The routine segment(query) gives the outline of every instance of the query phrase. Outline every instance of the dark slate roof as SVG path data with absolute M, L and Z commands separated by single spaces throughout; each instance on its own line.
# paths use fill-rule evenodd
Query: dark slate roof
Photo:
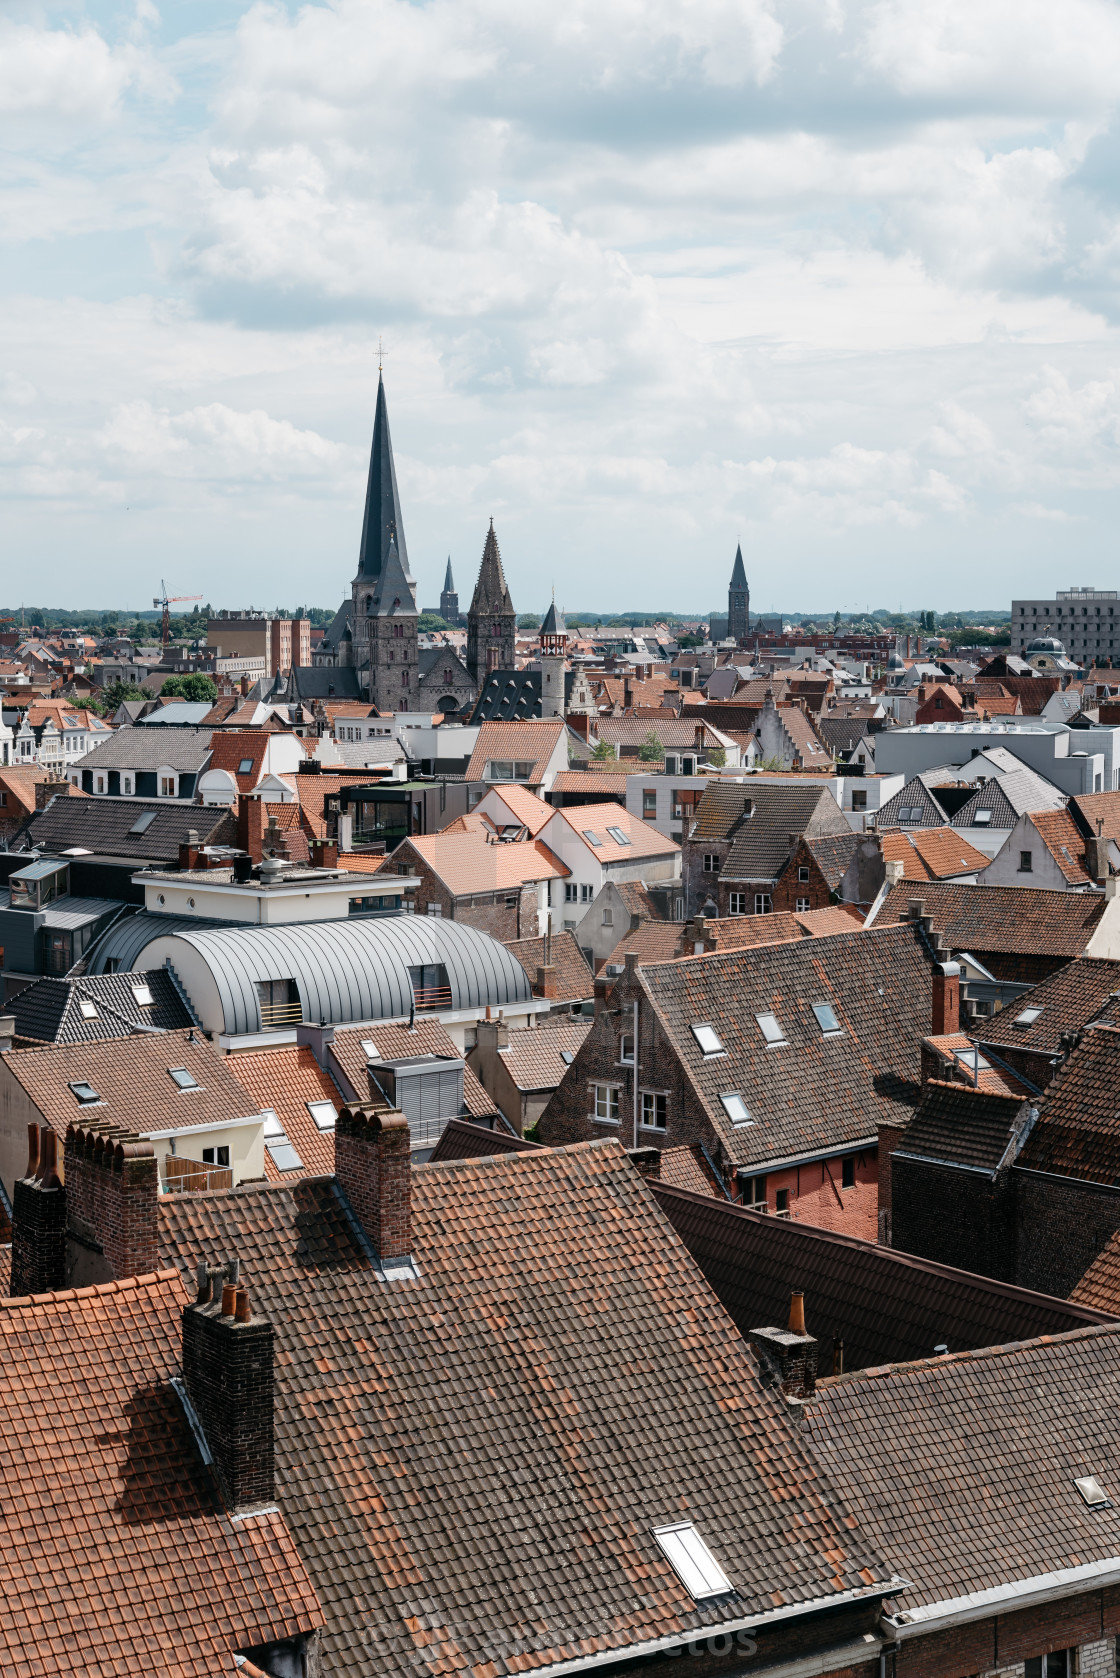
M 443 588 L 443 593 L 455 593 L 455 587 L 453 577 L 451 559 L 449 554 L 447 563 Z
M 513 615 L 514 609 L 504 574 L 492 518 L 485 542 L 479 574 L 470 608 L 470 616 L 503 615 Z
M 961 1084 L 931 1080 L 926 1085 L 920 1105 L 898 1144 L 898 1153 L 994 1172 L 1007 1155 L 1014 1134 L 1018 1131 L 1030 1109 L 1020 1096 L 969 1087 Z
M 213 735 L 212 729 L 183 726 L 168 728 L 146 726 L 146 721 L 138 725 L 119 729 L 113 736 L 80 760 L 79 767 L 83 770 L 126 769 L 137 771 L 156 770 L 164 766 L 181 773 L 199 773 L 209 759 Z
M 1120 1024 L 1120 1003 L 1109 999 L 1120 997 L 1120 962 L 1080 956 L 1063 967 L 988 1020 L 977 1021 L 975 1034 L 986 1044 L 1049 1056 L 1059 1054 L 1064 1033 L 1081 1030 L 1092 1020 L 1099 1017 L 1109 1024 Z M 1030 1025 L 1018 1023 L 1026 1009 L 1042 1008 L 1038 1018 Z
M 988 781 L 952 816 L 951 825 L 957 828 L 988 826 L 995 828 L 1012 828 L 1023 813 L 1065 810 L 1065 796 L 1050 782 L 1025 766 Z M 990 822 L 977 824 L 975 814 L 983 809 L 991 812 Z
M 347 700 L 360 700 L 366 697 L 362 691 L 357 670 L 352 665 L 340 666 L 298 666 L 291 670 L 286 685 L 286 696 L 293 701 L 310 701 L 332 698 Z
M 910 929 L 898 927 L 728 951 L 639 969 L 639 975 L 728 1156 L 740 1166 L 758 1166 L 875 1136 L 877 1125 L 907 1123 L 921 1093 L 916 1074 L 920 1039 L 928 1032 L 931 1013 L 931 982 L 929 962 Z M 738 1090 L 755 1122 L 749 1127 L 732 1126 L 719 1095 Z M 701 1022 L 711 1023 L 727 1052 L 705 1058 L 691 1028 Z M 786 1035 L 785 1046 L 768 1047 L 755 1015 L 773 1011 Z M 811 1010 L 813 1003 L 832 1003 L 843 1034 L 826 1037 Z
M 359 578 L 372 581 L 379 577 L 389 554 L 390 544 L 394 537 L 401 567 L 408 574 L 408 559 L 396 477 L 383 380 L 379 373 L 370 461 L 364 509 L 358 571 Z
M 806 839 L 806 845 L 832 890 L 838 890 L 845 874 L 857 852 L 861 843 L 865 842 L 864 836 L 849 829 L 847 833 L 836 833 Z
M 746 590 L 748 585 L 743 558 L 741 550 L 741 545 L 737 545 L 736 553 L 729 588 L 733 590 Z
M 1115 1397 L 1120 1378 L 1120 1327 L 1100 1327 L 853 1374 L 819 1388 L 806 1425 L 806 1444 L 865 1533 L 885 1549 L 911 1587 L 896 1602 L 900 1612 L 1120 1554 L 1120 1498 L 1112 1508 L 1089 1510 L 1073 1484 L 1074 1477 L 1096 1474 L 1115 1493 L 1120 1423 Z M 990 1618 L 990 1653 L 973 1645 L 972 1665 L 998 1667 Z
M 1090 1029 L 1048 1088 L 1043 1099 L 1038 1120 L 1017 1160 L 1020 1167 L 1101 1183 L 1120 1184 L 1120 1028 L 1101 1025 Z
M 429 1157 L 429 1163 L 435 1164 L 448 1161 L 525 1152 L 540 1151 L 540 1145 L 526 1140 L 501 1127 L 499 1122 L 493 1127 L 456 1118 L 448 1121 Z
M 498 720 L 516 720 L 540 717 L 542 713 L 542 674 L 540 670 L 497 670 L 490 673 L 485 679 L 470 719 L 472 724 Z M 565 699 L 570 694 L 573 672 L 565 671 Z
M 198 832 L 202 843 L 236 843 L 235 822 L 228 811 L 183 801 L 101 796 L 78 799 L 56 799 L 50 806 L 28 818 L 21 831 L 21 842 L 55 854 L 77 846 L 99 855 L 125 859 L 135 856 L 138 866 L 146 862 L 178 862 L 179 846 L 192 829 Z M 140 816 L 154 811 L 154 820 L 139 834 L 132 831 Z
M 985 952 L 1054 956 L 1072 959 L 1082 954 L 1106 906 L 1104 895 L 1028 888 L 903 881 L 889 892 L 874 924 L 880 927 L 908 917 L 911 900 L 921 901 L 934 929 L 951 950 L 976 953 L 982 960 Z
M 706 839 L 731 839 L 731 847 L 720 873 L 725 879 L 764 880 L 776 878 L 790 857 L 790 836 L 837 834 L 848 840 L 856 838 L 828 788 L 802 782 L 776 783 L 753 781 L 748 785 L 709 783 L 701 797 L 691 838 L 696 843 Z M 751 806 L 751 815 L 743 814 L 747 800 Z
M 566 636 L 567 632 L 565 619 L 561 610 L 556 606 L 555 599 L 553 598 L 542 622 L 539 635 Z
M 743 1336 L 756 1328 L 787 1323 L 792 1289 L 804 1291 L 807 1331 L 818 1339 L 819 1374 L 831 1375 L 834 1338 L 843 1340 L 844 1368 L 850 1372 L 872 1365 L 928 1357 L 939 1343 L 955 1352 L 1037 1335 L 1066 1332 L 1114 1314 L 1070 1303 L 812 1225 L 777 1218 L 661 1182 L 650 1183 L 655 1198 Z
M 883 805 L 877 819 L 877 827 L 881 830 L 901 824 L 900 811 L 904 809 L 913 810 L 919 807 L 922 813 L 920 821 L 907 820 L 905 826 L 945 826 L 948 820 L 947 814 L 922 775 L 916 775 L 910 779 L 898 793 Z
M 371 607 L 366 608 L 371 616 L 382 617 L 418 616 L 414 582 L 407 570 L 407 564 L 399 551 L 395 537 L 391 534 L 384 560 L 374 584 Z
M 319 645 L 319 651 L 336 651 L 343 638 L 351 634 L 351 622 L 353 611 L 353 597 L 347 597 L 340 606 Z M 308 668 L 318 667 L 293 667 L 292 675 L 298 674 L 302 675 Z
M 662 1556 L 650 1530 L 664 1522 L 693 1518 L 736 1589 L 735 1618 L 865 1590 L 891 1573 L 846 1525 L 782 1409 L 760 1385 L 756 1364 L 616 1142 L 422 1165 L 412 1168 L 412 1233 L 418 1280 L 396 1285 L 378 1280 L 331 1179 L 160 1199 L 161 1257 L 192 1279 L 199 1261 L 239 1254 L 242 1281 L 276 1332 L 276 1497 L 325 1610 L 322 1656 L 326 1672 L 409 1677 L 432 1659 L 432 1625 L 439 1625 L 449 1671 L 490 1671 L 499 1650 L 520 1674 L 714 1626 L 728 1617 L 727 1599 L 692 1600 Z
M 834 754 L 846 756 L 862 741 L 869 736 L 869 722 L 864 718 L 823 714 L 815 719 L 815 727 L 821 738 Z
M 133 1026 L 170 1030 L 188 1028 L 195 1023 L 167 971 L 158 969 L 142 973 L 120 973 L 74 979 L 42 978 L 19 993 L 6 1006 L 6 1011 L 15 1017 L 17 1036 L 43 1042 L 73 1043 L 128 1036 Z M 134 986 L 148 985 L 153 1004 L 143 1008 L 135 999 Z M 84 999 L 98 1009 L 96 1018 L 85 1018 L 80 1005 Z

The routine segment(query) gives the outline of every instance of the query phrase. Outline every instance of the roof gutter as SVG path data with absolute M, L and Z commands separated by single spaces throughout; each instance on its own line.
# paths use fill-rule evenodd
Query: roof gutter
M 756 1175 L 839 1157 L 853 1153 L 878 1148 L 878 1135 L 874 1134 L 868 1137 L 860 1138 L 847 1142 L 817 1149 L 805 1154 L 778 1157 L 768 1160 L 735 1166 L 736 1175 Z
M 1120 1557 L 1109 1558 L 1032 1577 L 915 1608 L 895 1616 L 883 1615 L 883 1628 L 900 1640 L 973 1622 L 1008 1608 L 1018 1609 L 1047 1603 L 1080 1593 L 1084 1587 L 1106 1588 L 1120 1583 Z
M 909 1587 L 909 1581 L 893 1576 L 890 1581 L 858 1587 L 801 1603 L 789 1604 L 754 1615 L 744 1616 L 633 1644 L 614 1647 L 592 1654 L 530 1670 L 534 1678 L 563 1678 L 572 1674 L 700 1644 L 708 1639 L 728 1635 L 743 1630 L 754 1630 L 804 1615 L 877 1597 L 884 1598 Z M 831 1651 L 818 1657 L 808 1657 L 804 1672 L 824 1672 L 847 1662 L 835 1662 Z M 768 1669 L 767 1678 L 777 1678 L 777 1673 L 788 1671 L 784 1666 L 778 1669 Z M 797 1661 L 789 1666 L 790 1673 L 804 1664 Z

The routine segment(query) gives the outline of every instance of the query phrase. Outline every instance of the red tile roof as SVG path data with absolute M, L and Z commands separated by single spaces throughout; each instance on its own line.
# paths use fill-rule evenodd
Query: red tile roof
M 600 862 L 612 862 L 643 857 L 679 854 L 680 845 L 622 807 L 612 803 L 574 807 L 564 807 L 553 812 L 554 816 L 563 819 Z M 629 845 L 619 844 L 607 830 L 613 826 L 630 839 Z M 585 836 L 588 831 L 593 831 L 602 844 L 593 845 Z
M 1061 810 L 1031 813 L 1029 819 L 1066 880 L 1073 886 L 1088 886 L 1094 883 L 1093 876 L 1089 874 L 1084 865 L 1084 840 L 1067 808 Z
M 540 840 L 494 842 L 478 832 L 425 835 L 414 835 L 403 842 L 395 857 L 403 861 L 411 849 L 455 897 L 510 889 L 537 881 L 565 878 L 571 871 Z
M 242 1052 L 226 1057 L 227 1065 L 246 1092 L 253 1110 L 272 1109 L 281 1121 L 301 1163 L 300 1172 L 280 1172 L 266 1146 L 265 1155 L 266 1177 L 273 1182 L 285 1181 L 301 1175 L 332 1175 L 335 1168 L 333 1133 L 320 1132 L 308 1110 L 308 1102 L 330 1101 L 338 1110 L 346 1099 L 329 1074 L 319 1066 L 311 1049 L 305 1046 L 287 1046 L 275 1049 Z
M 464 778 L 469 781 L 485 780 L 487 762 L 528 761 L 534 765 L 528 780 L 539 783 L 557 746 L 564 736 L 566 725 L 562 718 L 546 719 L 541 718 L 518 721 L 495 721 L 482 723 Z
M 959 832 L 949 827 L 908 830 L 895 829 L 882 832 L 879 837 L 882 854 L 886 862 L 902 861 L 904 880 L 948 879 L 955 875 L 982 870 L 987 867 L 991 859 L 968 843 Z
M 509 1046 L 498 1051 L 514 1085 L 521 1091 L 551 1090 L 557 1087 L 566 1073 L 570 1060 L 565 1061 L 562 1055 L 575 1056 L 590 1030 L 591 1020 L 569 1020 L 560 1019 L 531 1029 L 519 1029 L 509 1032 Z
M 554 969 L 553 982 L 555 989 L 553 1000 L 564 1002 L 584 1001 L 593 997 L 593 975 L 573 933 L 567 931 L 551 935 L 551 962 Z M 545 963 L 546 940 L 541 937 L 505 941 L 506 947 L 522 965 L 536 994 L 537 969 Z

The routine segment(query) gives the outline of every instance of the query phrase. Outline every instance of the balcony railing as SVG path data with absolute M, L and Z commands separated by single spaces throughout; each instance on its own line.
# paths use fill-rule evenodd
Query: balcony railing
M 260 1004 L 262 1030 L 268 1030 L 280 1028 L 302 1022 L 302 1004 L 297 1001 L 292 1003 Z
M 419 1012 L 449 1008 L 452 1003 L 452 992 L 449 986 L 428 986 L 426 987 L 414 987 L 415 1006 Z
M 164 1193 L 197 1193 L 233 1189 L 233 1173 L 230 1167 L 212 1167 L 204 1163 L 180 1156 L 167 1156 L 163 1162 L 163 1174 L 160 1180 L 160 1190 Z

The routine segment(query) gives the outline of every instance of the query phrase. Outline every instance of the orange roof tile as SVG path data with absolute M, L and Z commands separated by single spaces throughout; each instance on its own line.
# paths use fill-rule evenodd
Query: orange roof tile
M 403 842 L 396 855 L 401 859 L 410 847 L 454 896 L 511 889 L 533 881 L 564 878 L 571 872 L 541 841 L 493 842 L 478 833 L 439 833 L 426 836 L 415 835 Z
M 1068 809 L 1033 813 L 1028 817 L 1068 883 L 1072 885 L 1081 886 L 1095 883 L 1084 866 L 1085 842 Z
M 529 831 L 530 836 L 535 836 L 554 813 L 554 807 L 532 793 L 528 787 L 513 783 L 498 783 L 487 790 L 497 794 L 510 810 Z
M 884 830 L 879 836 L 884 861 L 901 861 L 903 865 L 903 879 L 916 880 L 950 879 L 958 875 L 987 867 L 991 859 L 968 843 L 958 831 L 948 827 L 912 831 Z
M 338 1109 L 346 1100 L 331 1076 L 320 1067 L 310 1047 L 289 1047 L 240 1053 L 226 1057 L 226 1063 L 251 1100 L 254 1109 L 272 1109 L 277 1114 L 301 1162 L 301 1171 L 279 1171 L 266 1147 L 265 1156 L 266 1175 L 271 1182 L 290 1181 L 309 1175 L 332 1175 L 335 1169 L 333 1132 L 320 1132 L 308 1109 L 308 1102 L 330 1101 Z
M 484 780 L 488 761 L 529 761 L 534 765 L 528 780 L 539 782 L 557 745 L 563 737 L 566 727 L 564 720 L 539 718 L 516 721 L 495 721 L 482 723 L 464 779 L 471 781 Z
M 436 1020 L 416 1019 L 412 1031 L 405 1025 L 392 1025 L 379 1022 L 362 1028 L 337 1030 L 329 1050 L 332 1066 L 337 1067 L 340 1077 L 353 1091 L 352 1100 L 369 1101 L 368 1059 L 362 1044 L 368 1041 L 375 1045 L 378 1060 L 402 1059 L 427 1054 L 461 1058 L 460 1053 L 444 1028 Z M 498 1109 L 469 1065 L 464 1066 L 464 1103 L 471 1118 L 493 1117 Z
M 625 858 L 636 859 L 645 856 L 667 856 L 680 852 L 680 846 L 651 825 L 615 803 L 560 808 L 552 813 L 563 819 L 584 842 L 600 862 L 616 862 Z M 620 844 L 608 831 L 611 826 L 629 838 L 630 844 Z M 585 837 L 590 830 L 601 843 L 594 845 Z
M 369 874 L 375 873 L 384 867 L 387 860 L 385 854 L 375 854 L 371 852 L 341 852 L 338 857 L 338 866 L 350 872 Z

